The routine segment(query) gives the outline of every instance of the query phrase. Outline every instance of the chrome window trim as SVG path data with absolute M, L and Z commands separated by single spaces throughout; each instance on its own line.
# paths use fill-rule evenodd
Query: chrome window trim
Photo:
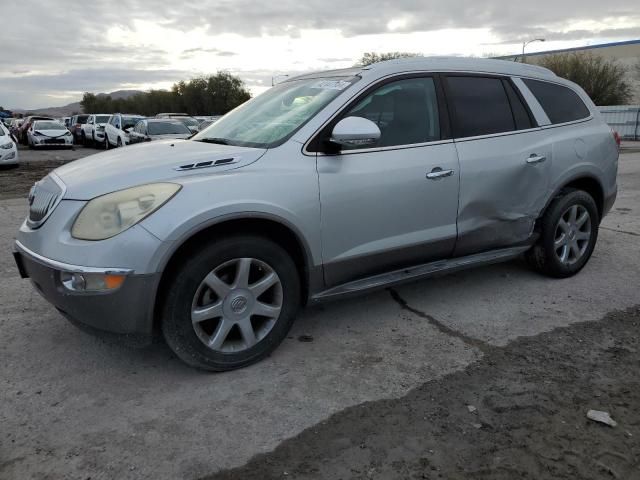
M 363 153 L 381 152 L 388 151 L 401 150 L 424 147 L 438 145 L 454 143 L 453 139 L 447 139 L 413 144 L 396 145 L 384 147 L 375 147 L 363 149 L 349 150 L 342 151 L 336 154 L 329 154 L 322 152 L 308 152 L 307 155 L 311 153 L 318 156 L 326 156 L 330 157 L 339 156 L 351 155 Z
M 43 218 L 36 222 L 30 220 L 28 215 L 26 221 L 27 225 L 32 229 L 36 229 L 40 227 L 51 215 L 65 196 L 67 189 L 67 187 L 61 179 L 52 171 L 49 175 L 54 181 L 61 189 L 61 192 L 57 199 Z
M 536 98 L 524 82 L 521 77 L 512 77 L 513 83 L 520 92 L 524 99 L 527 103 L 539 126 L 551 125 L 551 122 L 546 113 Z
M 20 242 L 16 239 L 15 243 L 16 251 L 29 257 L 33 260 L 43 265 L 56 270 L 71 273 L 100 274 L 129 275 L 134 274 L 134 270 L 125 268 L 113 267 L 89 267 L 70 264 L 50 259 L 34 252 L 27 248 Z

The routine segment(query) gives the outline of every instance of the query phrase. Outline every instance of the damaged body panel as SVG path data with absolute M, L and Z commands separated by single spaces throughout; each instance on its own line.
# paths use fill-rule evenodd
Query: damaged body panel
M 454 256 L 462 256 L 489 249 L 525 243 L 531 236 L 535 222 L 544 208 L 551 191 L 551 174 L 553 167 L 553 149 L 548 135 L 540 128 L 515 134 L 486 138 L 457 141 L 456 146 L 461 167 L 458 218 L 458 236 Z M 540 161 L 530 163 L 531 158 L 535 158 Z

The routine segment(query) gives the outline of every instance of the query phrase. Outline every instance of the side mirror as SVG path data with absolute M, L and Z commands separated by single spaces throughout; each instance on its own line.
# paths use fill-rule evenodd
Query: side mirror
M 123 131 L 126 133 L 129 133 L 130 129 L 130 127 L 126 127 L 124 129 L 123 127 Z
M 365 146 L 374 145 L 379 139 L 381 135 L 379 127 L 373 122 L 364 117 L 347 117 L 339 121 L 334 127 L 331 136 L 330 141 L 335 144 L 348 147 Z

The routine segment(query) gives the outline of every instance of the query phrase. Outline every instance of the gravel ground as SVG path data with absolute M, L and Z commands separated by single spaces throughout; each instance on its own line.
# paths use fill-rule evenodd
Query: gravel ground
M 320 477 L 327 478 L 605 478 L 638 479 L 638 315 L 640 270 L 640 152 L 621 155 L 618 199 L 612 212 L 604 219 L 594 255 L 584 270 L 572 279 L 552 280 L 533 273 L 520 261 L 480 268 L 305 310 L 296 320 L 290 335 L 268 359 L 239 371 L 213 375 L 186 368 L 161 342 L 144 349 L 130 349 L 89 336 L 69 324 L 19 276 L 10 254 L 14 234 L 27 214 L 25 197 L 32 182 L 20 175 L 31 171 L 33 179 L 46 171 L 48 162 L 69 161 L 55 156 L 92 152 L 81 148 L 74 152 L 24 152 L 22 167 L 0 172 L 0 479 L 196 479 L 218 474 L 225 478 Z M 585 419 L 589 408 L 609 411 L 619 426 L 610 429 Z

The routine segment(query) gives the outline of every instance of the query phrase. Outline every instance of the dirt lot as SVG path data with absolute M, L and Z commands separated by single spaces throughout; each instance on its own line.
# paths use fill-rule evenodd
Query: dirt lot
M 0 479 L 64 479 L 355 478 L 639 479 L 640 435 L 639 352 L 640 292 L 640 153 L 625 153 L 620 159 L 619 196 L 611 214 L 604 219 L 594 256 L 577 277 L 556 281 L 534 274 L 520 261 L 466 271 L 303 311 L 289 336 L 271 357 L 247 369 L 213 376 L 189 369 L 179 362 L 162 342 L 141 350 L 108 343 L 77 330 L 41 299 L 28 282 L 20 279 L 10 254 L 14 234 L 27 213 L 25 197 L 31 182 L 21 175 L 38 176 L 61 153 L 25 152 L 21 168 L 0 172 Z M 613 428 L 593 423 L 584 417 L 588 409 L 608 410 L 619 425 Z
M 482 360 L 466 369 L 422 385 L 402 398 L 372 402 L 350 408 L 282 443 L 274 452 L 258 456 L 244 467 L 209 476 L 207 480 L 242 479 L 369 479 L 374 478 L 469 479 L 633 479 L 640 477 L 640 309 L 636 308 L 611 314 L 598 322 L 579 324 L 530 338 L 519 339 L 504 348 L 486 347 Z M 585 413 L 591 409 L 608 411 L 618 424 L 615 428 L 588 420 Z
M 32 185 L 46 175 L 53 169 L 70 161 L 101 151 L 76 145 L 73 149 L 52 149 L 30 150 L 20 145 L 19 157 L 21 164 L 17 167 L 0 167 L 0 200 L 19 197 L 26 197 Z

